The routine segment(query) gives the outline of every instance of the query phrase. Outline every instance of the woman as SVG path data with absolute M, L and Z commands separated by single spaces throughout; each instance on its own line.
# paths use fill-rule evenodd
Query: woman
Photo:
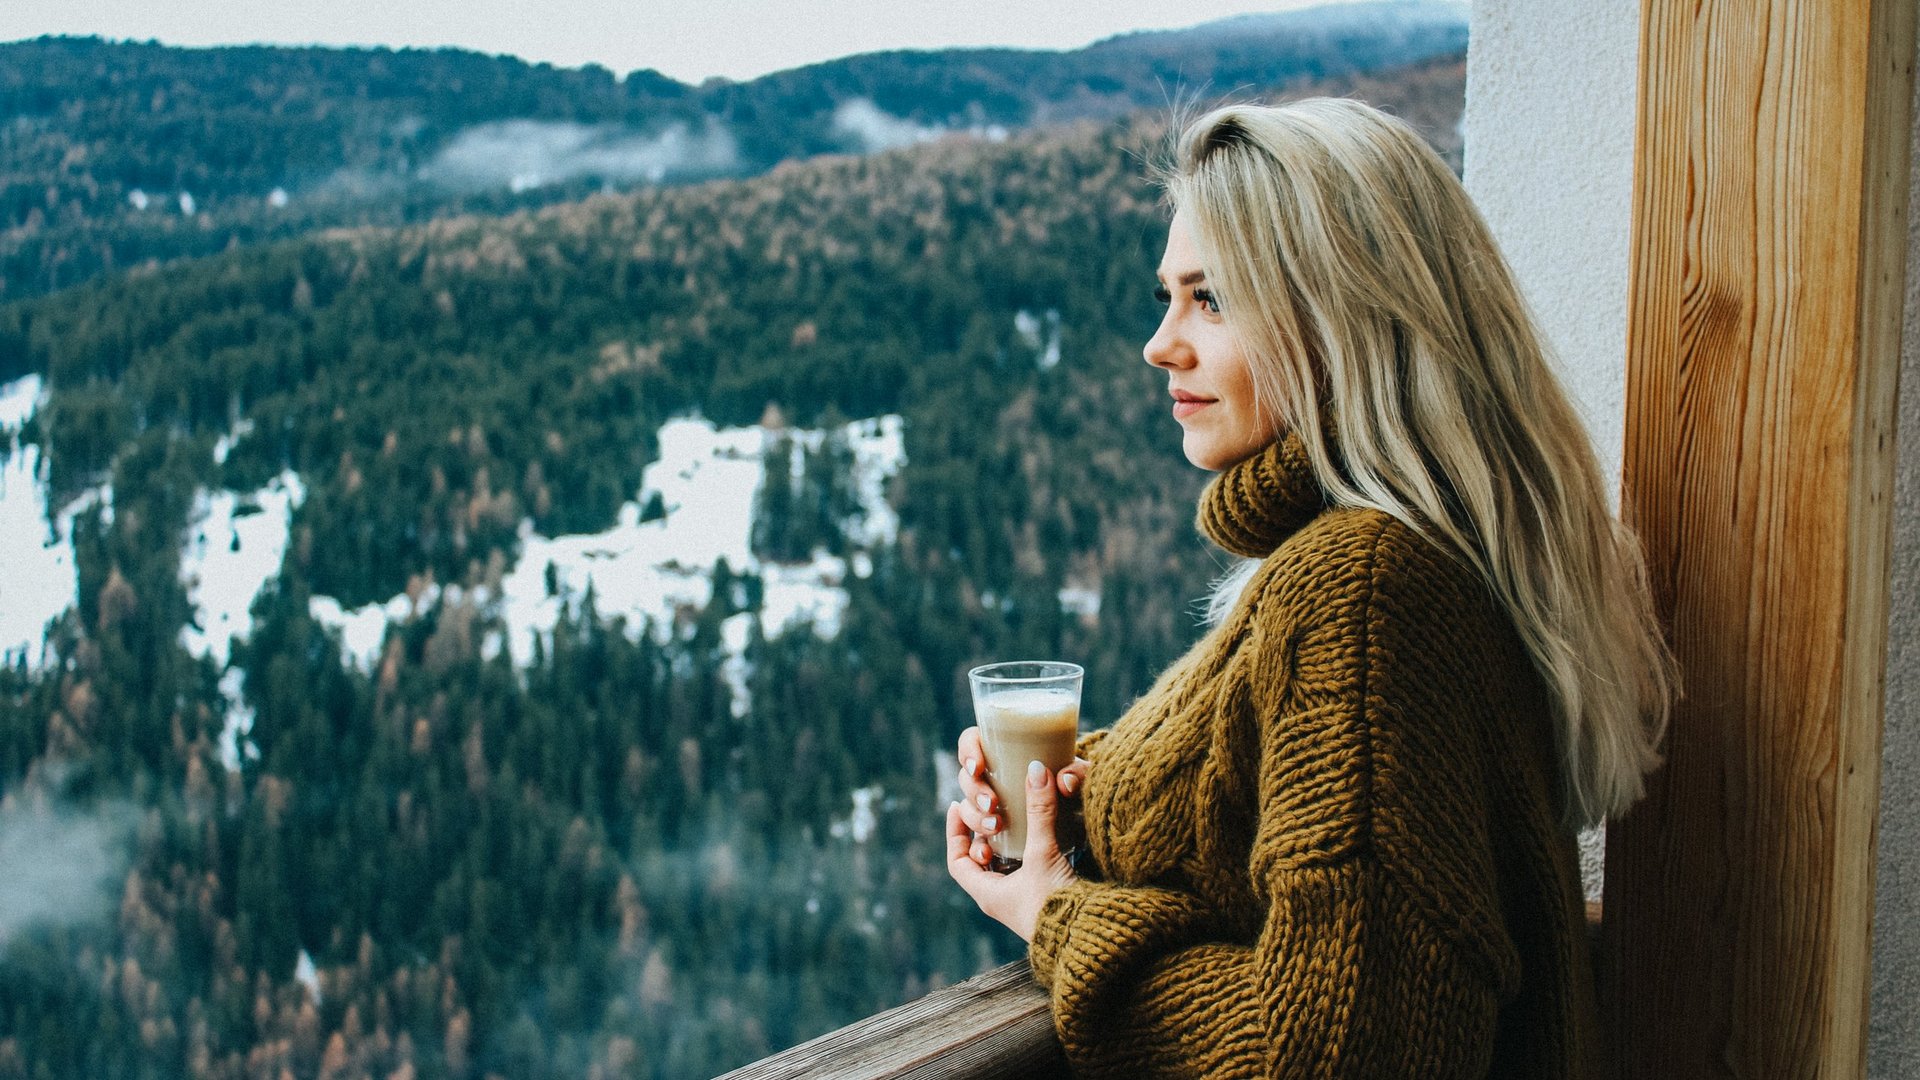
M 1197 525 L 1214 543 L 1249 560 L 1215 595 L 1216 625 L 1108 730 L 1086 737 L 1073 767 L 1029 775 L 1029 841 L 1021 870 L 989 873 L 982 839 L 1000 826 L 973 729 L 960 739 L 964 801 L 948 809 L 949 871 L 985 911 L 1025 938 L 1070 1062 L 1082 1076 L 1570 1077 L 1591 1075 L 1598 1048 L 1573 829 L 1621 811 L 1639 796 L 1666 720 L 1671 678 L 1634 540 L 1610 515 L 1593 454 L 1492 238 L 1452 173 L 1406 125 L 1351 100 L 1311 100 L 1280 107 L 1228 106 L 1188 127 L 1165 185 L 1174 210 L 1157 295 L 1168 308 L 1144 358 L 1166 373 L 1188 460 L 1218 474 L 1201 499 Z M 1051 828 L 1059 795 L 1081 798 L 1094 869 L 1067 866 Z

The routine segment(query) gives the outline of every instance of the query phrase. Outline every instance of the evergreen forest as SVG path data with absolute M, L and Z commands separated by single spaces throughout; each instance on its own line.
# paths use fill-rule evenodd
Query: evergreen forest
M 602 67 L 563 68 L 454 49 L 234 47 L 192 50 L 147 43 L 52 37 L 0 44 L 0 301 L 50 292 L 110 271 L 228 250 L 327 227 L 421 221 L 456 213 L 499 213 L 650 183 L 760 174 L 784 161 L 827 153 L 862 153 L 955 130 L 995 133 L 1085 119 L 1112 119 L 1183 94 L 1258 92 L 1457 55 L 1466 48 L 1465 8 L 1445 0 L 1372 0 L 1348 7 L 1244 16 L 1189 29 L 1120 35 L 1076 50 L 966 49 L 865 53 L 737 82 L 718 77 L 690 86 L 645 68 L 619 77 Z
M 0 1078 L 704 1077 L 726 1070 L 1023 955 L 1019 940 L 980 914 L 946 876 L 940 832 L 971 665 L 998 659 L 1059 656 L 1085 664 L 1087 725 L 1107 725 L 1201 632 L 1194 603 L 1226 563 L 1191 528 L 1203 476 L 1182 459 L 1162 380 L 1139 356 L 1160 312 L 1150 293 L 1167 226 L 1146 166 L 1165 144 L 1164 108 L 1101 117 L 859 155 L 834 153 L 729 176 L 574 196 L 545 207 L 431 206 L 412 224 L 315 222 L 159 264 L 115 256 L 0 305 L 0 383 L 38 375 L 48 396 L 11 445 L 40 447 L 51 506 L 71 506 L 78 602 L 47 628 L 43 663 L 15 654 L 0 671 L 0 829 L 93 839 L 111 857 L 86 908 L 61 919 L 0 923 Z M 718 562 L 709 603 L 644 628 L 601 614 L 594 592 L 572 597 L 527 664 L 482 646 L 499 617 L 475 601 L 519 559 L 528 527 L 548 537 L 605 530 L 640 488 L 663 422 L 694 414 L 718 424 L 831 430 L 854 419 L 900 416 L 905 460 L 884 491 L 899 528 L 883 541 L 857 529 L 845 447 L 776 441 L 755 508 L 756 566 L 859 553 L 837 626 L 752 633 L 744 648 L 748 709 L 734 709 L 722 623 L 764 602 L 758 575 Z M 227 668 L 182 646 L 195 608 L 181 579 L 182 539 L 207 491 L 250 492 L 289 470 L 303 482 L 284 562 L 258 596 Z M 1408 117 L 1456 160 L 1464 62 L 1458 52 L 1406 67 L 1285 80 L 1284 93 L 1352 93 Z M 693 89 L 586 70 L 497 85 L 555 116 L 680 99 Z M 351 605 L 419 596 L 364 668 L 314 611 L 315 596 Z M 421 80 L 496 86 L 489 62 L 448 55 Z M 218 744 L 235 704 L 249 712 L 248 753 L 229 763 Z M 179 164 L 119 163 L 121 185 L 177 183 Z M 1058 330 L 1050 353 L 1021 324 L 1033 312 Z M 516 116 L 526 102 L 478 96 L 471 107 Z M 289 128 L 274 139 L 283 162 L 310 150 Z M 260 187 L 259 158 L 220 175 Z M 47 48 L 83 66 L 92 43 Z

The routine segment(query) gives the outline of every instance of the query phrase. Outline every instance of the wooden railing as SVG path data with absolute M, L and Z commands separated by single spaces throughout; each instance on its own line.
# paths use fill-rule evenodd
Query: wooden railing
M 1020 960 L 837 1030 L 724 1075 L 723 1080 L 771 1080 L 794 1077 L 857 1080 L 963 1078 L 970 1080 L 1069 1077 L 1065 1062 L 1055 1037 L 1047 994 L 1035 981 L 1026 960 Z
M 958 1080 L 1067 1080 L 1071 1075 L 1054 1034 L 1048 997 L 1034 980 L 1028 963 L 1021 959 L 725 1074 L 720 1080 L 781 1080 L 802 1077 L 830 1080 L 885 1080 L 951 1078 Z M 1589 946 L 1596 946 L 1603 911 L 1597 901 L 1585 905 Z

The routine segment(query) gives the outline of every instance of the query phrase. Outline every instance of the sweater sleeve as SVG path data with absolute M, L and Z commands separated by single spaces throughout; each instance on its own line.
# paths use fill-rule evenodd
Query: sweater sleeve
M 1110 729 L 1102 728 L 1080 734 L 1076 740 L 1075 754 L 1079 757 L 1090 758 L 1093 750 L 1109 733 Z
M 1184 889 L 1079 880 L 1048 897 L 1029 949 L 1035 976 L 1050 992 L 1057 1032 L 1077 1073 L 1088 1076 L 1381 1077 L 1478 1077 L 1487 1071 L 1501 1001 L 1517 983 L 1517 957 L 1504 931 L 1484 814 L 1487 801 L 1466 725 L 1431 713 L 1425 693 L 1401 693 L 1395 650 L 1434 627 L 1397 621 L 1403 604 L 1359 589 L 1360 601 L 1311 633 L 1289 635 L 1288 645 L 1248 640 L 1258 657 L 1291 665 L 1293 688 L 1256 706 L 1260 758 L 1249 879 L 1259 907 L 1258 925 L 1236 932 L 1230 919 Z

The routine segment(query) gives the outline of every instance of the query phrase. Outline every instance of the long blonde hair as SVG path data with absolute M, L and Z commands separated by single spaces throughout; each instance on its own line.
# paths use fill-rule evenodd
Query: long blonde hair
M 1336 505 L 1378 508 L 1456 550 L 1480 573 L 1506 608 L 1551 696 L 1558 718 L 1569 824 L 1593 824 L 1624 810 L 1644 793 L 1644 774 L 1657 765 L 1675 683 L 1636 538 L 1611 512 L 1588 435 L 1550 366 L 1547 348 L 1486 225 L 1452 172 L 1409 126 L 1362 103 L 1323 97 L 1278 106 L 1228 105 L 1187 124 L 1162 178 L 1169 200 L 1192 220 L 1207 279 L 1252 364 L 1256 405 L 1301 437 L 1320 482 Z

